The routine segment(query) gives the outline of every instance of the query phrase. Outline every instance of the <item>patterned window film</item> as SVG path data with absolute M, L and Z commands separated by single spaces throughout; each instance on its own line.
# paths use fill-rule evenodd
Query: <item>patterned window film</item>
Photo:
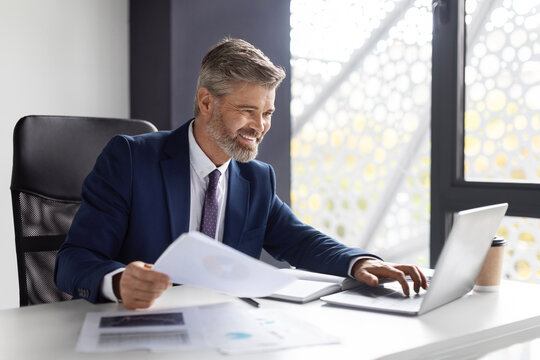
M 291 141 L 292 171 L 291 201 L 294 212 L 303 220 L 348 245 L 364 247 L 391 261 L 405 261 L 427 266 L 429 262 L 430 164 L 430 136 L 431 38 L 432 24 L 431 1 L 396 0 L 376 1 L 341 0 L 291 0 L 291 40 L 293 137 Z M 466 0 L 467 41 L 465 139 L 465 176 L 467 180 L 485 179 L 536 182 L 540 179 L 540 96 L 539 43 L 540 1 L 488 1 Z M 505 278 L 540 282 L 540 219 L 505 217 L 498 233 L 508 240 L 504 270 Z
M 507 279 L 531 282 L 540 283 L 540 249 L 539 245 L 540 239 L 540 220 L 532 218 L 505 217 L 497 234 L 508 240 L 508 244 L 505 250 L 505 260 L 503 268 L 503 277 Z
M 429 262 L 430 147 L 431 57 L 432 14 L 430 0 L 387 0 L 383 1 L 357 0 L 291 0 L 292 101 L 291 106 L 293 133 L 291 143 L 292 169 L 291 196 L 292 208 L 299 218 L 348 245 L 362 247 L 379 254 L 389 261 L 405 261 L 427 266 Z
M 522 1 L 495 0 L 490 1 L 466 0 L 467 46 L 465 77 L 466 88 L 465 137 L 465 180 L 522 181 L 536 183 L 540 182 L 540 0 Z
M 467 0 L 465 4 L 467 33 L 466 45 L 465 92 L 465 165 L 464 172 L 466 180 L 539 183 L 540 179 L 540 1 L 495 0 L 491 1 Z M 506 278 L 540 283 L 540 220 L 532 218 L 505 217 L 498 233 L 508 240 L 503 272 Z

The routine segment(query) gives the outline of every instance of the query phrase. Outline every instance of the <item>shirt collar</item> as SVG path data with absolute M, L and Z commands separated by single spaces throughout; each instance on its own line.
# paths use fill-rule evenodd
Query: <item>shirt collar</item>
M 203 151 L 198 144 L 193 134 L 193 125 L 194 121 L 192 121 L 189 126 L 188 135 L 189 148 L 190 162 L 191 166 L 197 175 L 202 179 L 203 179 L 214 170 L 217 168 L 223 176 L 227 170 L 230 163 L 230 159 L 219 167 L 216 167 L 214 164 Z

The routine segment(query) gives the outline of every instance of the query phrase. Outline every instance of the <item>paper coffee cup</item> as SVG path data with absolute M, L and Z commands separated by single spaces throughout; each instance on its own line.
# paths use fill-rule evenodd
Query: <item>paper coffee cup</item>
M 491 292 L 498 291 L 499 286 L 501 281 L 504 253 L 506 242 L 504 238 L 497 236 L 493 238 L 491 246 L 487 254 L 480 272 L 474 287 L 475 291 L 484 292 Z

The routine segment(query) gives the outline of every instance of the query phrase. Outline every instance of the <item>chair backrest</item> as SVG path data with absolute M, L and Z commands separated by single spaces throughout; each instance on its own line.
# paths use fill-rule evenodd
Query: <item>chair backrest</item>
M 73 218 L 81 203 L 81 189 L 83 181 L 93 167 L 97 157 L 107 143 L 114 135 L 121 134 L 133 135 L 156 131 L 155 127 L 149 122 L 138 120 L 58 116 L 26 116 L 17 122 L 14 132 L 14 145 L 11 187 L 20 296 L 20 306 L 67 300 L 72 298 L 55 287 L 53 275 L 56 253 L 64 240 Z

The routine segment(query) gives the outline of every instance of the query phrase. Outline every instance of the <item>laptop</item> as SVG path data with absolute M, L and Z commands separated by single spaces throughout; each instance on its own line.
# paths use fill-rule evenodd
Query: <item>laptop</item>
M 370 310 L 411 315 L 420 315 L 457 299 L 468 293 L 473 287 L 483 264 L 484 259 L 491 245 L 492 240 L 508 207 L 507 203 L 502 203 L 458 212 L 454 217 L 454 221 L 450 233 L 441 253 L 434 272 L 427 290 L 423 290 L 417 295 L 412 289 L 412 280 L 410 280 L 411 294 L 408 298 L 403 294 L 400 284 L 396 281 L 382 283 L 374 287 L 362 285 L 353 289 L 330 295 L 320 298 L 329 304 Z

